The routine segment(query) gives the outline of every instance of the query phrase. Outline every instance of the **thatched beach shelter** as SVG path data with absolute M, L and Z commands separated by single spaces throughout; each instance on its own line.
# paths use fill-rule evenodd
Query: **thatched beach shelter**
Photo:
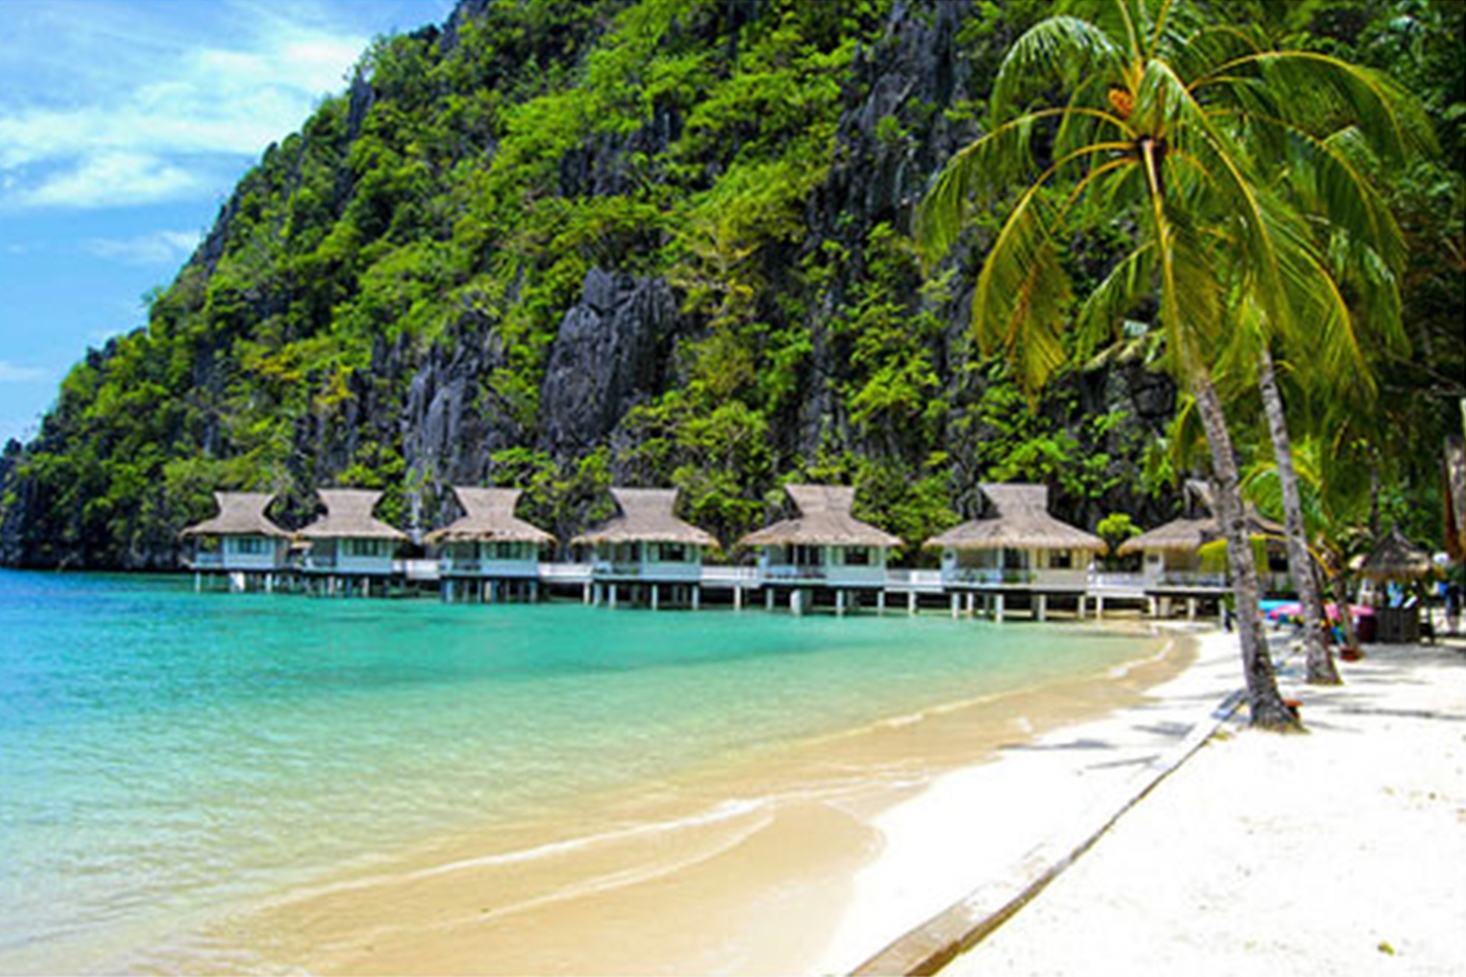
M 189 544 L 186 564 L 196 571 L 215 570 L 226 572 L 266 572 L 283 568 L 287 554 L 289 534 L 270 519 L 265 512 L 275 497 L 271 493 L 221 492 L 213 493 L 219 510 L 217 515 L 182 530 L 179 537 Z
M 1420 606 L 1405 593 L 1397 592 L 1392 595 L 1386 584 L 1417 580 L 1430 574 L 1433 568 L 1429 554 L 1409 541 L 1396 526 L 1376 546 L 1360 564 L 1359 573 L 1374 583 L 1372 601 L 1375 607 L 1375 640 L 1385 643 L 1414 643 L 1420 640 Z
M 759 554 L 759 576 L 770 602 L 773 597 L 772 586 L 791 586 L 797 590 L 791 594 L 791 604 L 797 612 L 803 608 L 797 588 L 804 586 L 835 588 L 837 609 L 844 610 L 844 590 L 884 588 L 889 550 L 903 545 L 902 539 L 853 517 L 854 488 L 842 486 L 794 484 L 784 487 L 798 514 L 741 538 L 738 545 L 756 549 Z
M 654 608 L 660 601 L 660 583 L 689 586 L 688 599 L 695 607 L 699 599 L 703 551 L 719 546 L 715 537 L 675 516 L 678 494 L 677 489 L 650 489 L 614 487 L 610 490 L 619 512 L 600 527 L 572 538 L 572 546 L 591 550 L 592 575 L 597 584 L 596 603 L 608 595 L 610 604 L 616 604 L 619 583 L 642 583 L 650 586 L 645 595 Z
M 515 511 L 522 492 L 517 489 L 454 486 L 453 491 L 465 515 L 427 536 L 426 542 L 440 546 L 439 571 L 444 583 L 443 594 L 451 600 L 465 578 L 483 581 L 483 597 L 491 602 L 499 598 L 502 584 L 532 600 L 537 596 L 540 550 L 556 542 L 551 534 L 517 517 Z
M 328 510 L 322 517 L 297 532 L 297 538 L 310 543 L 310 550 L 305 565 L 306 569 L 346 575 L 381 575 L 394 573 L 394 558 L 399 547 L 410 540 L 405 533 L 376 518 L 374 511 L 382 495 L 380 491 L 352 489 L 321 489 L 317 493 Z
M 948 582 L 1028 584 L 1033 583 L 1079 583 L 1091 555 L 1107 548 L 1101 538 L 1058 520 L 1048 512 L 1048 489 L 1046 485 L 1025 483 L 997 484 L 986 483 L 979 486 L 989 505 L 989 515 L 964 523 L 928 540 L 925 546 L 943 552 L 943 573 Z
M 1433 565 L 1429 554 L 1412 543 L 1396 527 L 1384 537 L 1360 565 L 1359 571 L 1363 576 L 1378 582 L 1394 581 L 1399 582 L 1422 578 L 1432 571 Z

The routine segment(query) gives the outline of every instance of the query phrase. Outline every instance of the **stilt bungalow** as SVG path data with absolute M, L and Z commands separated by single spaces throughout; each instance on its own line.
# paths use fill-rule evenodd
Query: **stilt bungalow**
M 479 598 L 490 603 L 505 599 L 538 600 L 541 549 L 556 542 L 552 535 L 518 518 L 514 513 L 521 494 L 519 489 L 456 487 L 452 489 L 465 515 L 426 537 L 426 541 L 439 546 L 438 564 L 443 597 L 450 601 L 459 596 Z
M 1185 486 L 1187 514 L 1127 540 L 1116 550 L 1119 555 L 1141 554 L 1143 559 L 1139 582 L 1146 595 L 1156 603 L 1156 614 L 1170 617 L 1173 601 L 1185 600 L 1188 618 L 1195 618 L 1199 601 L 1215 602 L 1227 591 L 1229 584 L 1224 558 L 1219 557 L 1215 566 L 1206 566 L 1201 548 L 1222 539 L 1220 524 L 1212 514 L 1212 488 L 1200 480 L 1189 480 Z M 1259 567 L 1260 582 L 1265 592 L 1278 592 L 1289 588 L 1285 545 L 1282 540 L 1283 527 L 1264 518 L 1249 506 L 1246 513 L 1249 536 L 1266 538 L 1267 561 Z
M 1082 615 L 1091 559 L 1107 547 L 1101 538 L 1055 519 L 1048 511 L 1048 487 L 1041 484 L 1012 483 L 979 485 L 986 502 L 986 514 L 929 539 L 924 547 L 942 552 L 942 583 L 952 596 L 954 615 L 964 597 L 970 613 L 979 593 L 994 616 L 1001 620 L 1005 612 L 1005 593 L 1021 592 L 1032 596 L 1034 616 L 1044 619 L 1050 595 L 1075 595 Z
M 273 590 L 278 572 L 286 568 L 289 534 L 269 519 L 265 512 L 275 497 L 269 493 L 214 492 L 219 512 L 216 516 L 182 530 L 179 537 L 185 542 L 184 563 L 195 572 L 195 587 L 200 590 L 205 574 L 227 574 L 232 590 L 246 590 L 252 582 L 257 582 L 268 590 Z
M 615 607 L 623 595 L 643 599 L 654 610 L 663 603 L 664 586 L 671 587 L 667 593 L 673 601 L 697 608 L 701 597 L 703 551 L 718 545 L 717 540 L 710 534 L 674 516 L 678 495 L 677 489 L 639 489 L 615 487 L 610 490 L 619 510 L 617 515 L 597 529 L 573 538 L 572 546 L 589 551 L 592 573 L 585 594 L 587 601 Z
M 850 487 L 798 484 L 784 487 L 798 514 L 745 536 L 738 544 L 758 551 L 758 580 L 771 607 L 777 592 L 786 592 L 791 610 L 802 614 L 820 589 L 834 590 L 837 614 L 845 612 L 849 599 L 858 603 L 861 593 L 872 590 L 880 607 L 884 605 L 889 550 L 904 544 L 901 539 L 853 517 L 854 489 Z
M 405 533 L 377 519 L 373 514 L 382 494 L 378 491 L 351 489 L 321 489 L 317 493 L 326 507 L 325 515 L 296 534 L 299 539 L 310 544 L 301 568 L 322 580 L 327 593 L 358 591 L 363 595 L 370 595 L 374 578 L 380 581 L 397 574 L 397 551 L 410 540 Z

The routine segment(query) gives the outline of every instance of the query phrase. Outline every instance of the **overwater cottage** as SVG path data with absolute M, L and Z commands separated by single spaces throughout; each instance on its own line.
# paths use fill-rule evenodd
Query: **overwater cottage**
M 837 613 L 844 613 L 848 600 L 858 604 L 862 592 L 873 591 L 880 606 L 884 605 L 889 550 L 904 544 L 900 538 L 853 517 L 854 488 L 839 486 L 796 484 L 784 487 L 799 514 L 745 536 L 738 544 L 758 551 L 758 580 L 771 607 L 777 591 L 787 592 L 790 610 L 801 614 L 817 592 L 825 588 L 834 592 Z
M 186 543 L 184 563 L 195 572 L 195 588 L 200 589 L 206 575 L 221 574 L 227 576 L 232 590 L 247 590 L 251 583 L 258 583 L 268 590 L 273 590 L 278 572 L 285 569 L 288 553 L 289 534 L 264 514 L 275 497 L 268 493 L 236 492 L 214 492 L 219 514 L 182 530 L 179 537 Z
M 969 612 L 979 594 L 997 619 L 1004 616 L 1006 596 L 1015 592 L 1030 595 L 1035 616 L 1044 619 L 1050 595 L 1075 595 L 1081 615 L 1088 585 L 1088 569 L 1093 556 L 1107 547 L 1101 538 L 1056 519 L 1048 511 L 1048 487 L 1040 484 L 988 484 L 978 486 L 986 500 L 987 513 L 928 540 L 924 547 L 942 552 L 942 583 L 952 595 L 954 614 L 965 595 Z
M 453 491 L 464 513 L 462 517 L 426 537 L 427 543 L 439 545 L 438 567 L 444 599 L 451 600 L 458 595 L 477 595 L 487 602 L 514 598 L 533 600 L 538 598 L 541 549 L 556 542 L 552 535 L 517 517 L 514 513 L 522 492 L 517 489 L 454 486 Z
M 304 571 L 322 581 L 328 594 L 355 589 L 364 595 L 370 595 L 373 580 L 385 581 L 398 573 L 396 558 L 399 549 L 410 540 L 406 534 L 376 518 L 373 513 L 382 495 L 380 491 L 351 489 L 322 489 L 317 492 L 327 511 L 321 518 L 298 531 L 297 538 L 310 545 L 301 566 Z
M 615 608 L 624 586 L 632 598 L 642 598 L 655 610 L 662 602 L 662 587 L 668 584 L 672 600 L 697 608 L 700 601 L 703 551 L 718 545 L 713 535 L 674 516 L 678 495 L 677 489 L 638 489 L 617 487 L 610 489 L 619 513 L 597 529 L 573 538 L 571 546 L 590 551 L 592 597 L 597 606 L 604 602 Z
M 1147 596 L 1156 603 L 1158 615 L 1169 616 L 1174 601 L 1185 600 L 1188 617 L 1196 616 L 1198 601 L 1216 602 L 1228 590 L 1228 577 L 1222 556 L 1216 566 L 1206 566 L 1201 548 L 1222 538 L 1219 521 L 1211 514 L 1212 497 L 1210 486 L 1200 480 L 1189 480 L 1185 486 L 1185 515 L 1149 530 L 1124 542 L 1116 551 L 1120 555 L 1142 554 L 1140 582 Z M 1281 541 L 1282 527 L 1262 517 L 1249 506 L 1246 514 L 1250 536 L 1267 538 L 1267 565 L 1259 568 L 1264 591 L 1288 588 L 1285 545 Z

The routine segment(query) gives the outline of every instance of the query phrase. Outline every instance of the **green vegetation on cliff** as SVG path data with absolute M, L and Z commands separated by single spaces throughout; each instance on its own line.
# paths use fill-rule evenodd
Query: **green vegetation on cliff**
M 1109 512 L 1167 516 L 1174 461 L 1157 447 L 1175 410 L 1175 388 L 1145 368 L 1143 347 L 1066 377 L 1031 405 L 997 364 L 976 361 L 967 334 L 971 274 L 992 228 L 978 226 L 952 266 L 926 274 L 908 237 L 913 207 L 946 157 L 981 133 L 997 60 L 1016 35 L 1055 5 L 1037 2 L 606 0 L 465 0 L 446 25 L 380 41 L 364 56 L 355 83 L 272 149 L 238 185 L 200 251 L 154 299 L 147 327 L 90 353 L 71 371 L 35 442 L 0 458 L 0 562 L 42 565 L 170 566 L 178 528 L 208 512 L 213 488 L 271 489 L 299 517 L 315 485 L 350 484 L 387 489 L 386 517 L 422 529 L 441 517 L 449 483 L 521 484 L 534 515 L 563 536 L 594 515 L 610 482 L 681 487 L 688 516 L 727 540 L 761 523 L 788 477 L 854 483 L 861 512 L 915 544 L 970 512 L 977 480 L 1030 478 L 1055 485 L 1059 510 L 1090 525 Z M 1462 385 L 1460 255 L 1461 173 L 1425 161 L 1407 174 L 1380 174 L 1412 241 L 1405 310 L 1417 351 L 1393 374 L 1406 388 L 1379 408 L 1407 439 L 1377 446 L 1390 501 L 1425 491 L 1447 419 L 1439 397 Z M 1461 40 L 1461 5 L 1421 1 L 1299 3 L 1291 16 L 1310 44 L 1371 60 L 1411 87 L 1435 110 L 1448 160 L 1460 161 L 1464 96 L 1452 60 Z M 1119 237 L 1097 214 L 1068 273 L 1081 286 L 1107 275 Z M 1214 0 L 1231 17 L 1261 16 L 1272 3 Z

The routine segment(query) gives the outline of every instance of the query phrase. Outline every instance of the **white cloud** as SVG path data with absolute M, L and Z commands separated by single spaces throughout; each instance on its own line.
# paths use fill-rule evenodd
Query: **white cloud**
M 197 173 L 153 155 L 127 152 L 103 152 L 81 156 L 74 165 L 50 173 L 34 186 L 28 187 L 13 195 L 12 200 L 25 206 L 52 206 L 90 208 L 155 202 L 179 197 L 208 188 L 208 183 Z
M 0 359 L 0 383 L 30 383 L 50 380 L 50 371 L 39 368 L 16 365 Z
M 61 103 L 41 90 L 26 103 L 14 91 L 0 103 L 0 201 L 21 205 L 89 208 L 146 203 L 219 192 L 217 176 L 223 159 L 253 159 L 268 145 L 298 128 L 322 97 L 345 87 L 346 75 L 366 48 L 367 38 L 349 32 L 337 33 L 283 14 L 260 15 L 260 8 L 243 5 L 226 8 L 229 18 L 215 22 L 204 44 L 194 37 L 172 41 L 171 56 L 131 57 L 120 47 L 112 86 L 90 84 L 83 100 Z M 77 45 L 97 45 L 97 36 L 77 37 Z M 89 76 L 93 78 L 106 67 L 88 63 Z M 232 38 L 228 46 L 211 43 L 214 37 Z M 64 47 L 68 39 L 52 35 L 53 42 Z
M 189 256 L 198 245 L 201 236 L 196 232 L 160 231 L 153 234 L 125 239 L 95 238 L 86 242 L 85 249 L 97 257 L 120 260 L 130 264 L 174 264 Z

